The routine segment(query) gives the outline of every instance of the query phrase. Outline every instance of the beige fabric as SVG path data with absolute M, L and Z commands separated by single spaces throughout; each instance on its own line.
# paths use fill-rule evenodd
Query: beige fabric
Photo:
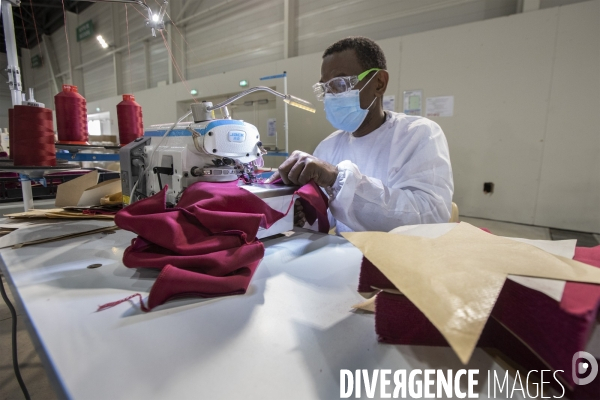
M 552 255 L 531 245 L 492 235 L 463 222 L 444 235 L 436 238 L 426 238 L 379 232 L 348 232 L 342 234 L 365 255 L 414 305 L 418 307 L 447 340 L 462 362 L 466 364 L 469 360 L 508 274 L 547 278 L 600 284 L 600 269 L 566 258 Z

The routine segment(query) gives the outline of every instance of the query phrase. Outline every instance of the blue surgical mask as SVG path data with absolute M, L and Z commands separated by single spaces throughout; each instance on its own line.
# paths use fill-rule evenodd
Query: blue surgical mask
M 354 89 L 343 93 L 336 94 L 326 93 L 323 100 L 327 119 L 334 128 L 348 132 L 353 133 L 360 127 L 367 115 L 370 108 L 374 103 L 377 98 L 374 99 L 367 109 L 360 108 L 360 91 L 365 88 L 375 75 L 359 90 Z

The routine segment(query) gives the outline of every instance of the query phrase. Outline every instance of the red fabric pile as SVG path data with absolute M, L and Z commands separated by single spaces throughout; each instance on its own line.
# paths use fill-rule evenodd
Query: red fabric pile
M 215 297 L 245 293 L 251 279 L 264 254 L 263 244 L 255 238 L 260 227 L 267 228 L 286 215 L 269 207 L 261 198 L 238 186 L 237 182 L 217 183 L 200 182 L 188 187 L 175 208 L 166 208 L 166 187 L 154 196 L 139 201 L 119 211 L 115 217 L 116 225 L 139 235 L 125 251 L 123 259 L 124 265 L 130 268 L 158 268 L 161 272 L 151 290 L 147 306 L 142 305 L 142 310 L 147 311 L 171 299 L 181 297 Z M 311 182 L 296 192 L 303 204 L 308 222 L 312 224 L 318 218 L 320 231 L 326 233 L 329 229 L 327 214 L 327 199 L 317 185 Z M 125 300 L 101 306 L 100 309 L 109 308 Z

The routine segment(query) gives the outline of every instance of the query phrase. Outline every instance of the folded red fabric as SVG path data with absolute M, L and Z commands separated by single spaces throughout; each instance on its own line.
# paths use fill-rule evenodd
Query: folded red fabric
M 245 292 L 257 267 L 264 255 L 264 246 L 255 238 L 260 227 L 267 228 L 286 215 L 271 208 L 261 199 L 252 193 L 238 186 L 237 182 L 215 183 L 199 182 L 186 189 L 176 208 L 166 208 L 166 187 L 154 196 L 139 201 L 119 211 L 115 217 L 116 225 L 139 235 L 124 252 L 123 263 L 130 268 L 158 268 L 161 272 L 151 290 L 146 308 L 151 309 L 171 299 L 179 297 L 211 297 L 241 294 Z M 327 214 L 327 199 L 317 185 L 311 182 L 295 192 L 303 200 L 308 222 L 312 224 L 318 217 L 320 231 L 326 233 L 329 229 Z

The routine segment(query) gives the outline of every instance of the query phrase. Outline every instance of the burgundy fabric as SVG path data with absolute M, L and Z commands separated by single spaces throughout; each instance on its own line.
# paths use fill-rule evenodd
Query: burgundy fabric
M 571 371 L 572 356 L 575 352 L 584 350 L 597 317 L 600 300 L 600 286 L 596 285 L 568 282 L 560 303 L 537 291 L 525 287 L 510 280 L 506 280 L 489 321 L 494 321 L 494 330 L 486 325 L 480 346 L 493 346 L 524 367 L 537 366 L 537 369 L 551 368 L 566 371 L 560 374 L 569 386 L 574 387 Z M 435 345 L 448 345 L 439 332 L 415 306 L 406 297 L 381 293 L 376 300 L 376 331 L 381 342 L 397 344 Z M 391 282 L 382 280 L 382 273 L 364 258 L 360 278 L 359 291 L 364 291 L 371 286 L 383 288 L 395 288 Z M 593 248 L 577 248 L 574 259 L 600 267 L 600 245 Z M 577 387 L 573 394 L 574 398 L 584 398 L 595 390 L 600 394 L 600 377 L 586 387 Z
M 375 307 L 376 311 L 375 328 L 380 342 L 392 344 L 403 344 L 433 346 L 448 346 L 448 342 L 423 313 L 405 296 L 384 292 L 377 294 Z M 488 347 L 492 345 L 492 334 L 486 326 L 477 344 L 481 347 Z
M 447 341 L 418 308 L 411 303 L 405 296 L 381 292 L 376 299 L 376 331 L 379 341 L 390 344 L 436 346 L 448 346 Z M 499 321 L 493 312 L 484 329 L 477 345 L 479 347 L 494 348 L 512 361 L 521 371 L 548 370 L 549 366 L 536 355 L 527 344 L 511 333 L 509 329 Z M 589 384 L 584 386 L 573 385 L 572 378 L 566 386 L 564 381 L 565 389 L 567 398 L 574 400 L 592 399 L 597 400 L 600 392 L 600 376 Z M 563 390 L 553 379 L 547 380 L 549 374 L 545 374 L 545 381 L 550 383 L 560 394 Z M 565 371 L 570 376 L 571 365 Z M 566 374 L 559 373 L 563 379 L 567 378 Z M 555 349 L 556 345 L 550 348 Z
M 380 270 L 376 267 L 365 257 L 363 257 L 361 266 L 361 270 L 359 276 L 359 281 L 358 292 L 364 293 L 365 292 L 372 292 L 374 291 L 373 287 L 383 289 L 395 289 L 395 287 L 385 276 Z
M 124 265 L 131 268 L 159 268 L 161 272 L 150 292 L 147 308 L 151 309 L 173 298 L 193 296 L 200 297 L 213 297 L 245 293 L 253 274 L 264 254 L 264 247 L 256 238 L 259 227 L 267 228 L 286 215 L 271 208 L 257 196 L 238 186 L 236 182 L 217 183 L 199 182 L 187 188 L 175 208 L 166 208 L 166 187 L 156 195 L 139 201 L 119 211 L 115 217 L 116 225 L 139 235 L 125 251 L 123 259 Z M 319 224 L 320 231 L 326 233 L 329 228 L 326 215 L 327 201 L 321 190 L 311 181 L 295 193 L 306 202 L 306 208 L 321 221 L 324 214 L 325 224 Z

